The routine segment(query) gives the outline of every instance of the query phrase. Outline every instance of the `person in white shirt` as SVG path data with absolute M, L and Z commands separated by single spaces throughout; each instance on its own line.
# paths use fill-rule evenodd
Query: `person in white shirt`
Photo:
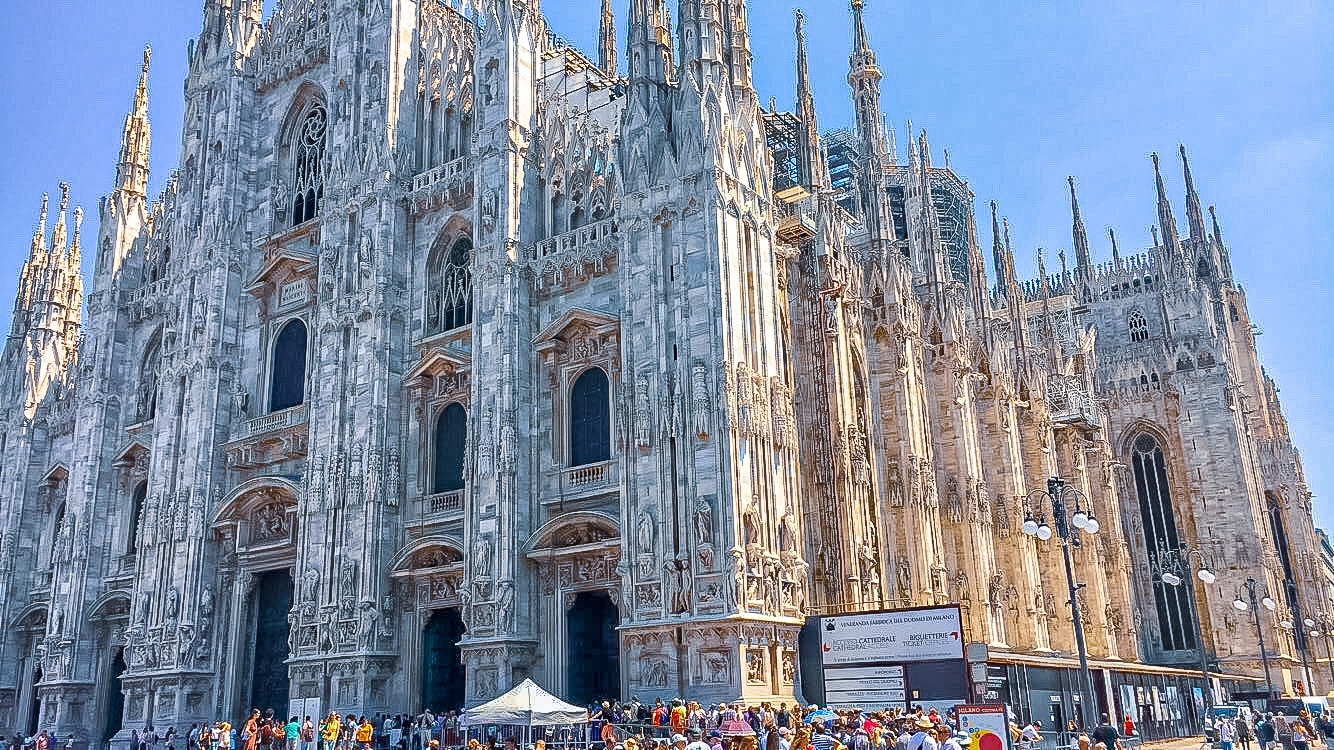
M 1042 741 L 1042 737 L 1040 733 L 1041 725 L 1039 721 L 1034 720 L 1022 730 L 1019 740 L 1019 744 L 1020 750 L 1034 750 L 1035 746 Z
M 693 731 L 690 734 L 690 742 L 685 745 L 685 750 L 711 750 L 710 746 L 701 740 L 700 733 Z

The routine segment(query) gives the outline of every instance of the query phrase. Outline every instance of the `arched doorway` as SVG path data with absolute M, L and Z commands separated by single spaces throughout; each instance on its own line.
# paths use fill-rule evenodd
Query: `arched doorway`
M 38 686 L 42 680 L 42 670 L 40 666 L 36 666 L 33 671 L 33 676 L 31 688 L 31 702 L 28 720 L 27 736 L 35 736 L 38 731 L 41 709 L 41 701 L 38 692 Z
M 109 740 L 121 729 L 124 711 L 124 695 L 122 687 L 121 678 L 127 667 L 124 657 L 124 648 L 117 648 L 111 664 L 106 697 L 106 714 L 103 737 L 104 741 Z
M 446 711 L 462 709 L 465 701 L 466 675 L 461 659 L 458 644 L 466 633 L 459 608 L 433 610 L 422 634 L 422 667 L 421 706 L 438 714 Z
M 255 591 L 255 632 L 250 707 L 262 710 L 272 708 L 281 713 L 287 710 L 289 696 L 289 677 L 286 662 L 288 655 L 289 623 L 287 617 L 293 601 L 293 583 L 287 570 L 261 572 L 257 577 Z
M 566 615 L 568 652 L 566 698 L 575 705 L 588 705 L 591 701 L 620 698 L 619 638 L 616 629 L 619 622 L 619 614 L 616 606 L 605 591 L 577 593 Z

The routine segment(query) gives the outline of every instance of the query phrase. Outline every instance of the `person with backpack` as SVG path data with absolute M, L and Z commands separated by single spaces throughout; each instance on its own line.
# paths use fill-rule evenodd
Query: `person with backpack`
M 1277 730 L 1272 713 L 1266 713 L 1259 722 L 1256 723 L 1256 734 L 1260 744 L 1260 750 L 1272 750 L 1277 740 Z

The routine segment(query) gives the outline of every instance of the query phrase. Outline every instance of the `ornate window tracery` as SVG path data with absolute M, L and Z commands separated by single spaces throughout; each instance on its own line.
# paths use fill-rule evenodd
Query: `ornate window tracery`
M 428 274 L 427 305 L 427 333 L 435 333 L 453 330 L 472 323 L 472 282 L 470 268 L 472 252 L 472 241 L 465 236 L 454 241 L 448 252 L 437 251 L 431 261 Z
M 281 411 L 304 403 L 304 393 L 307 345 L 307 331 L 305 323 L 300 319 L 293 319 L 282 327 L 277 337 L 272 351 L 271 364 L 270 412 Z
M 1142 313 L 1137 310 L 1131 312 L 1128 318 L 1128 325 L 1131 341 L 1136 343 L 1144 341 L 1149 338 L 1148 327 L 1147 321 Z
M 293 175 L 293 200 L 291 216 L 291 225 L 295 226 L 316 218 L 323 194 L 325 153 L 328 122 L 327 111 L 322 103 L 315 103 L 310 106 L 292 135 Z
M 1132 442 L 1131 461 L 1137 498 L 1144 531 L 1146 547 L 1152 556 L 1158 550 L 1173 550 L 1180 547 L 1181 540 L 1176 523 L 1164 453 L 1157 439 L 1144 432 Z M 1187 593 L 1183 586 L 1172 586 L 1159 579 L 1152 582 L 1160 643 L 1164 651 L 1192 650 L 1198 647 Z

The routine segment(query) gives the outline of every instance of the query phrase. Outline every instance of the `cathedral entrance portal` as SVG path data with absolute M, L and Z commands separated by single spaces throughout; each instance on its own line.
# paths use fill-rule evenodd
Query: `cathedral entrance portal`
M 566 698 L 575 705 L 586 705 L 594 701 L 620 698 L 619 640 L 616 628 L 619 622 L 619 611 L 606 592 L 579 592 L 567 613 L 567 635 Z
M 437 714 L 447 711 L 462 709 L 465 701 L 466 675 L 460 655 L 458 643 L 466 634 L 459 608 L 433 610 L 422 634 L 422 668 L 421 707 L 430 709 Z
M 252 671 L 250 708 L 273 708 L 280 713 L 286 711 L 289 695 L 289 677 L 286 662 L 288 655 L 289 633 L 288 613 L 293 603 L 293 583 L 287 570 L 262 572 L 257 578 L 255 598 L 254 654 Z
M 31 691 L 31 702 L 28 720 L 27 736 L 35 736 L 38 730 L 41 708 L 41 702 L 38 693 L 38 685 L 42 679 L 42 671 L 40 667 L 34 667 Z
M 127 667 L 124 657 L 124 649 L 117 648 L 111 664 L 106 697 L 106 718 L 104 724 L 104 740 L 109 740 L 121 729 L 124 711 L 124 695 L 121 680 L 121 676 L 125 671 Z

